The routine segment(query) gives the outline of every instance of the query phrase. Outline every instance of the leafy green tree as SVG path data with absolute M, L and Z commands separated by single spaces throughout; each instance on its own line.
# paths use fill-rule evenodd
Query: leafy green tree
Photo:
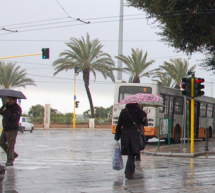
M 42 105 L 36 104 L 38 105 L 33 106 L 29 109 L 28 116 L 31 117 L 35 117 L 33 118 L 38 117 L 42 117 L 43 119 L 44 115 L 44 107 Z
M 68 125 L 68 129 L 70 124 L 72 124 L 73 114 L 74 113 L 67 113 L 63 116 L 65 116 L 65 124 L 67 124 Z
M 188 61 L 184 59 L 180 58 L 176 58 L 174 59 L 170 59 L 170 62 L 166 62 L 166 60 L 163 65 L 160 66 L 158 66 L 166 72 L 164 73 L 168 75 L 172 78 L 173 82 L 173 87 L 179 89 L 180 89 L 180 85 L 182 80 L 182 78 L 188 77 L 188 71 L 193 71 L 196 67 L 196 65 L 195 65 L 188 69 L 189 65 Z
M 148 62 L 146 62 L 147 56 L 147 51 L 144 56 L 142 50 L 136 49 L 137 50 L 132 49 L 132 53 L 131 56 L 127 56 L 123 55 L 116 56 L 116 58 L 122 61 L 127 67 L 122 68 L 122 72 L 123 71 L 129 74 L 130 74 L 130 81 L 132 81 L 134 83 L 140 83 L 140 78 L 145 76 L 148 77 L 152 71 L 145 72 L 148 67 L 154 62 L 156 61 L 152 60 Z
M 36 86 L 36 85 L 32 79 L 28 78 L 27 77 L 27 73 L 25 70 L 21 70 L 19 65 L 16 68 L 16 63 L 5 63 L 0 61 L 0 87 L 3 88 L 11 88 L 24 87 L 24 89 L 26 85 L 32 85 Z
M 107 108 L 101 107 L 94 107 L 95 117 L 106 118 L 110 118 L 112 114 L 112 110 L 113 106 L 111 106 Z M 83 116 L 86 120 L 87 119 L 90 117 L 90 110 L 86 110 L 88 111 L 83 112 Z
M 65 50 L 64 52 L 60 53 L 60 58 L 55 61 L 54 61 L 53 65 L 55 68 L 54 76 L 55 75 L 62 71 L 67 71 L 73 69 L 79 69 L 78 71 L 83 73 L 83 77 L 84 83 L 88 98 L 90 106 L 91 113 L 91 117 L 94 118 L 94 112 L 93 101 L 91 95 L 91 93 L 89 87 L 90 73 L 91 71 L 94 76 L 96 79 L 96 71 L 100 72 L 103 76 L 105 78 L 110 77 L 112 81 L 115 81 L 115 78 L 113 74 L 114 64 L 114 62 L 109 54 L 103 52 L 102 50 L 103 46 L 98 39 L 93 39 L 95 40 L 90 41 L 90 37 L 87 33 L 86 40 L 82 37 L 79 39 L 75 38 L 71 38 L 69 42 L 65 44 L 69 47 L 69 50 Z
M 31 121 L 34 122 L 43 123 L 44 121 L 44 107 L 42 105 L 36 104 L 38 105 L 33 106 L 29 109 L 28 116 L 29 116 Z
M 210 59 L 203 62 L 209 62 L 203 65 L 213 70 L 214 60 L 210 60 L 212 58 L 215 51 L 215 19 L 214 15 L 215 5 L 215 0 L 192 0 L 188 1 L 174 0 L 161 0 L 157 1 L 149 0 L 127 0 L 128 5 L 144 11 L 147 13 L 147 18 L 152 19 L 153 23 L 157 22 L 157 26 L 162 30 L 158 34 L 162 37 L 162 41 L 167 42 L 168 45 L 175 48 L 177 52 L 178 51 L 182 51 L 188 54 L 191 54 L 195 52 L 206 52 Z

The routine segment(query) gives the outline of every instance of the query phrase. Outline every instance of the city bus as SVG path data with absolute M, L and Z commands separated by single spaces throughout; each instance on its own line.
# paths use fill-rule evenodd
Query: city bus
M 185 115 L 190 115 L 190 98 L 182 95 L 182 90 L 177 89 L 163 86 L 157 81 L 153 81 L 150 83 L 128 83 L 121 81 L 117 81 L 115 85 L 115 89 L 113 109 L 112 118 L 112 133 L 115 134 L 119 115 L 121 111 L 125 106 L 117 104 L 123 99 L 128 96 L 139 93 L 156 94 L 163 98 L 163 107 L 156 108 L 154 107 L 144 107 L 143 110 L 146 111 L 148 120 L 148 126 L 145 127 L 145 135 L 147 140 L 154 137 L 158 139 L 159 131 L 159 118 L 170 118 L 170 136 L 171 142 L 179 143 L 183 133 L 187 134 L 183 137 L 187 137 L 187 135 L 190 130 L 190 116 L 185 116 Z M 214 119 L 215 117 L 215 98 L 210 97 L 206 96 L 203 96 L 195 98 L 195 113 L 194 138 L 205 139 L 205 128 L 209 128 L 209 137 L 212 138 L 213 130 L 215 127 Z M 168 135 L 164 135 L 159 137 L 168 141 Z M 184 103 L 188 107 L 184 111 Z M 185 130 L 182 129 L 185 128 Z

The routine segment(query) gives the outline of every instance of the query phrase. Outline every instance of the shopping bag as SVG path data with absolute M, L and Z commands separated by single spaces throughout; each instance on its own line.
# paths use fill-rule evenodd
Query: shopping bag
M 119 170 L 123 169 L 123 160 L 122 158 L 120 146 L 118 141 L 116 141 L 114 149 L 113 159 L 112 164 L 112 168 L 115 170 Z

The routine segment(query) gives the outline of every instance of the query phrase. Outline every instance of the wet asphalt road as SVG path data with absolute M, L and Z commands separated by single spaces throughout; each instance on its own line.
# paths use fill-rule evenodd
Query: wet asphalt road
M 112 160 L 114 144 L 113 136 L 110 131 L 88 130 L 82 130 L 78 129 L 69 131 L 64 130 L 60 131 L 50 130 L 51 131 L 35 130 L 34 133 L 27 132 L 19 134 L 17 139 L 16 150 L 19 156 L 15 161 L 13 166 L 7 168 L 2 186 L 3 192 L 10 193 L 18 192 L 19 193 L 82 193 L 106 193 L 111 192 L 115 193 L 170 192 L 215 192 L 215 156 L 204 157 L 188 158 L 162 157 L 156 156 L 142 155 L 142 161 L 136 163 L 136 171 L 134 179 L 128 180 L 124 178 L 124 170 L 118 171 L 112 170 Z M 0 158 L 2 165 L 6 160 L 6 154 L 0 149 Z M 155 146 L 158 144 L 152 143 L 147 146 L 150 147 Z M 123 156 L 125 165 L 127 157 Z

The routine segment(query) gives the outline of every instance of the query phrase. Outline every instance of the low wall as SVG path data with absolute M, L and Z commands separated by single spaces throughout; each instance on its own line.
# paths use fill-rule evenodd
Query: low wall
M 51 123 L 50 126 L 50 128 L 73 128 L 73 124 L 68 125 L 66 124 L 57 124 Z M 95 128 L 110 128 L 111 130 L 111 124 L 95 124 Z M 88 124 L 84 124 L 76 123 L 75 126 L 77 128 L 89 128 Z M 43 128 L 43 124 L 34 123 L 34 127 L 37 128 Z

